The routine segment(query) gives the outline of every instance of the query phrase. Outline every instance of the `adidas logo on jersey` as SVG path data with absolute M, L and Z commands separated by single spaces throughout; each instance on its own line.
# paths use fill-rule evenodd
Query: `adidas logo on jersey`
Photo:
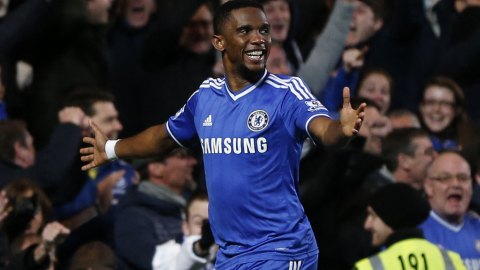
M 203 126 L 212 126 L 213 122 L 212 124 L 212 115 L 209 115 L 205 120 L 203 123 Z

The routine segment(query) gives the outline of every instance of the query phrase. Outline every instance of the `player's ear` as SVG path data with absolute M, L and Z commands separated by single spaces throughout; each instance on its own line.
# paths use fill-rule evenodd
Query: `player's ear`
M 225 49 L 225 41 L 222 35 L 214 35 L 212 38 L 212 43 L 216 50 L 223 52 Z

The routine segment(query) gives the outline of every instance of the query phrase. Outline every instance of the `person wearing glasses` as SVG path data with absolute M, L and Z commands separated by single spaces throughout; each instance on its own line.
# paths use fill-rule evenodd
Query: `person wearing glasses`
M 461 149 L 479 141 L 479 136 L 466 112 L 465 97 L 463 92 L 459 85 L 450 78 L 438 76 L 430 79 L 426 84 L 423 94 L 423 99 L 419 106 L 421 125 L 428 131 L 433 144 L 436 150 L 447 149 Z
M 432 164 L 428 171 L 428 175 L 425 181 L 424 188 L 432 209 L 428 218 L 420 227 L 423 229 L 425 238 L 431 242 L 460 254 L 467 269 L 471 270 L 476 269 L 480 269 L 480 220 L 477 214 L 472 212 L 467 212 L 472 196 L 472 179 L 470 166 L 464 157 L 455 152 L 446 152 L 439 155 Z

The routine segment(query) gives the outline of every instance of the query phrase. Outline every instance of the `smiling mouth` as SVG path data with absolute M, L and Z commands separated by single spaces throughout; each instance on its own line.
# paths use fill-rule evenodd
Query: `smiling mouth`
M 263 59 L 264 57 L 264 51 L 260 50 L 256 50 L 254 51 L 250 51 L 246 53 L 247 57 L 251 60 L 254 61 L 258 61 Z

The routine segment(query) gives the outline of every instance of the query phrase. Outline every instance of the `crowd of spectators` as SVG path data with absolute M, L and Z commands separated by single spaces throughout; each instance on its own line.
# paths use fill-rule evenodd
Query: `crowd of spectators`
M 92 119 L 109 139 L 132 136 L 153 125 L 161 124 L 178 111 L 206 78 L 223 76 L 221 57 L 212 47 L 213 11 L 226 0 L 0 0 L 0 189 L 0 269 L 129 269 L 133 270 L 188 269 L 213 269 L 216 248 L 208 221 L 208 205 L 200 146 L 189 150 L 176 150 L 167 156 L 148 160 L 117 161 L 82 173 L 79 153 L 83 136 L 92 136 L 88 121 Z M 353 109 L 366 102 L 364 123 L 357 136 L 343 149 L 331 149 L 305 141 L 300 168 L 299 195 L 313 228 L 320 251 L 319 264 L 321 269 L 352 269 L 356 262 L 380 251 L 372 240 L 373 227 L 364 222 L 370 214 L 367 210 L 375 191 L 393 183 L 407 184 L 420 192 L 431 208 L 429 216 L 419 227 L 428 241 L 459 254 L 468 270 L 480 270 L 480 220 L 474 211 L 480 211 L 480 108 L 476 102 L 480 100 L 480 0 L 257 0 L 262 4 L 271 28 L 272 45 L 267 65 L 269 72 L 301 77 L 310 90 L 328 109 L 332 118 L 338 118 L 343 99 L 342 88 L 350 87 Z

